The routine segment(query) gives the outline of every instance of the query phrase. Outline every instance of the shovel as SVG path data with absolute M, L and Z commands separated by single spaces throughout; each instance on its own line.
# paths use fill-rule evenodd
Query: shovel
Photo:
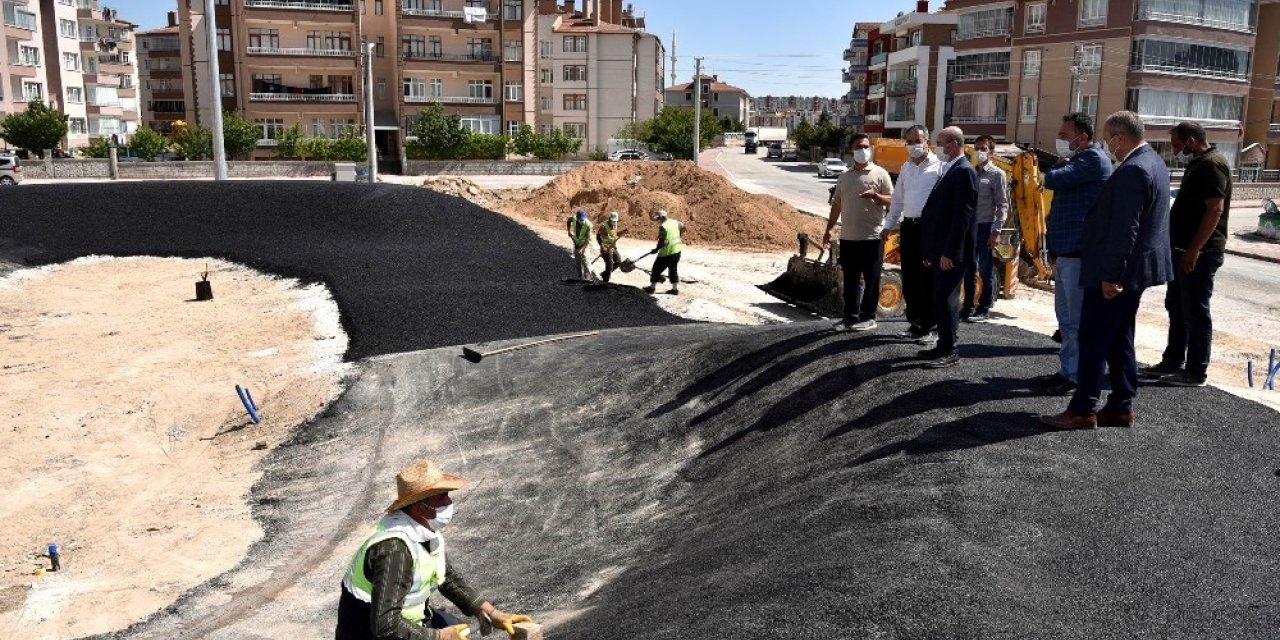
M 656 253 L 656 249 L 649 252 L 633 260 L 629 259 L 623 260 L 618 269 L 624 273 L 629 273 L 635 269 L 636 267 L 635 263 L 647 257 Z

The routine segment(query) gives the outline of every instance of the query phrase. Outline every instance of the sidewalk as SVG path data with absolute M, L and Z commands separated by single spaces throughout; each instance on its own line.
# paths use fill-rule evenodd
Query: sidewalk
M 1226 252 L 1230 254 L 1280 264 L 1280 243 L 1256 234 L 1258 219 L 1263 211 L 1260 201 L 1244 201 L 1237 203 L 1233 203 L 1228 226 L 1229 237 Z

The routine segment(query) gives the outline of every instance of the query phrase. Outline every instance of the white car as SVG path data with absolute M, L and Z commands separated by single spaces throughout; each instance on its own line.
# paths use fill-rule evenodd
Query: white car
M 646 161 L 650 159 L 646 152 L 638 150 L 621 150 L 615 152 L 609 156 L 611 161 Z
M 5 186 L 18 184 L 22 181 L 22 177 L 19 160 L 16 156 L 0 156 L 0 184 Z
M 837 177 L 848 170 L 848 166 L 841 160 L 837 158 L 828 158 L 823 160 L 819 163 L 817 173 L 820 178 L 833 177 Z

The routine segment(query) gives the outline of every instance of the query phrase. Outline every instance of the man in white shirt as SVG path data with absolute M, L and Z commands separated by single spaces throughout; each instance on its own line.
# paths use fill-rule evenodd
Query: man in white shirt
M 913 125 L 904 135 L 910 159 L 903 165 L 894 188 L 890 206 L 881 236 L 885 241 L 896 227 L 900 233 L 900 260 L 907 319 L 910 325 L 901 336 L 927 345 L 936 339 L 936 319 L 932 304 L 932 272 L 923 266 L 924 257 L 922 252 L 920 218 L 925 204 L 941 174 L 942 163 L 930 153 L 928 129 L 921 125 Z

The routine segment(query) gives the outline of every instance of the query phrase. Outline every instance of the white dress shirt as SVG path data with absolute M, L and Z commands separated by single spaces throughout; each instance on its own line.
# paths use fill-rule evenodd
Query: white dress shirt
M 942 164 L 934 155 L 930 154 L 920 164 L 910 161 L 903 164 L 894 189 L 889 210 L 885 220 L 884 230 L 894 230 L 903 218 L 918 219 L 929 196 L 941 175 Z

